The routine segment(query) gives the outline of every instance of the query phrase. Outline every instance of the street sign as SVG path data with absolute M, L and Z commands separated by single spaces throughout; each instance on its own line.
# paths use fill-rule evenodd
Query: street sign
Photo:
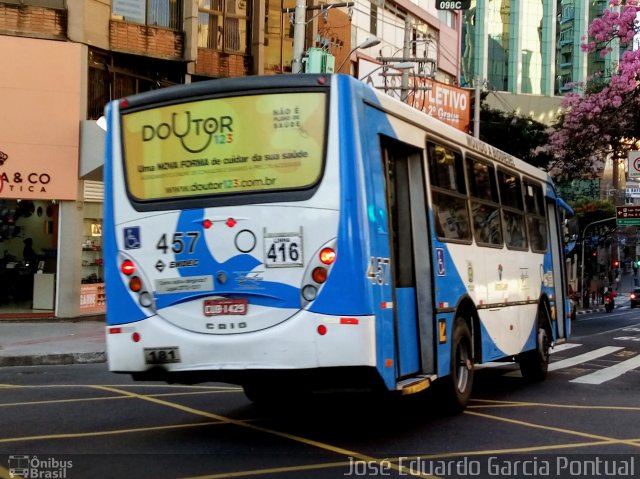
M 632 218 L 636 218 L 640 219 L 640 205 L 626 205 L 624 206 L 616 206 L 616 219 Z
M 640 218 L 628 218 L 626 219 L 617 219 L 616 221 L 617 225 L 624 226 L 640 226 Z
M 441 10 L 468 10 L 471 4 L 471 0 L 436 0 L 436 9 Z
M 631 205 L 633 206 L 616 206 L 616 221 L 617 225 L 623 225 L 627 226 L 632 225 L 640 225 L 640 206 Z
M 625 195 L 626 197 L 635 198 L 640 198 L 640 187 L 636 186 L 631 186 L 627 185 L 625 191 Z
M 628 151 L 628 174 L 629 178 L 636 178 L 640 177 L 640 151 Z

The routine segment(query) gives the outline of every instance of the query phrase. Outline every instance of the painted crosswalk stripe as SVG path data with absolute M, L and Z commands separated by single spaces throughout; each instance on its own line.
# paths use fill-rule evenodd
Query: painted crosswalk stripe
M 604 382 L 618 377 L 626 372 L 634 369 L 640 367 L 640 355 L 634 357 L 616 364 L 612 366 L 604 368 L 589 374 L 574 379 L 569 382 L 572 382 L 586 384 L 601 384 Z
M 550 352 L 551 354 L 563 351 L 577 347 L 581 346 L 581 344 L 575 343 L 565 343 L 558 345 L 551 349 Z
M 554 362 L 549 364 L 548 371 L 553 371 L 574 366 L 615 352 L 624 348 L 622 347 L 607 346 L 569 358 Z M 521 377 L 521 371 L 512 371 L 512 372 L 505 374 L 506 377 Z
M 624 348 L 622 347 L 606 346 L 580 355 L 555 362 L 549 364 L 548 371 L 554 371 L 556 370 L 574 366 L 612 353 Z
M 550 350 L 550 354 L 552 354 L 570 349 L 581 346 L 581 344 L 575 343 L 564 343 L 554 347 L 554 348 Z M 503 366 L 508 365 L 513 365 L 513 362 L 488 362 L 485 363 L 474 365 L 474 369 L 479 369 L 495 367 Z

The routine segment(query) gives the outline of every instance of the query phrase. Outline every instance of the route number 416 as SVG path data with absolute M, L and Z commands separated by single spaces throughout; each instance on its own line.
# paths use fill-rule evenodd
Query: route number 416
M 389 284 L 390 270 L 390 260 L 387 258 L 376 257 L 378 258 L 371 257 L 369 261 L 369 266 L 367 272 L 367 276 L 373 284 L 384 285 Z

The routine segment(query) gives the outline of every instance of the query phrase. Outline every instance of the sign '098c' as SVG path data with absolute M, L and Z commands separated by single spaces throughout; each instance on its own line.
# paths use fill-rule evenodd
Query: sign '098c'
M 470 8 L 471 0 L 436 0 L 436 9 L 441 10 L 466 10 Z

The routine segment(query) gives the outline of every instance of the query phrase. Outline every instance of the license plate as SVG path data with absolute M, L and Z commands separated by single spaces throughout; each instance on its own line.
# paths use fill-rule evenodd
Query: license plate
M 265 234 L 264 239 L 264 263 L 266 267 L 278 267 L 301 266 L 303 265 L 302 235 L 297 233 L 289 233 L 285 234 Z
M 181 361 L 180 359 L 179 350 L 177 347 L 169 347 L 165 348 L 144 348 L 145 360 L 146 364 L 158 364 L 177 363 Z
M 204 300 L 203 311 L 205 316 L 234 315 L 246 315 L 248 310 L 248 303 L 247 299 L 241 298 L 234 298 L 232 299 L 222 299 Z

